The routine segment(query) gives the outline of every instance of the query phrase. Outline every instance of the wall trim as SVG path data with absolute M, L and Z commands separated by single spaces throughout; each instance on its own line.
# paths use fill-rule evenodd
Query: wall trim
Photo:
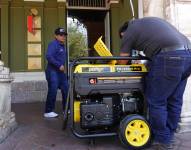
M 138 0 L 138 18 L 143 18 L 143 0 Z

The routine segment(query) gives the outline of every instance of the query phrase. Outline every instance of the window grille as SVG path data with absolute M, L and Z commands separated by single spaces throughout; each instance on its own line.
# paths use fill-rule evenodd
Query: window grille
M 68 8 L 79 9 L 108 9 L 109 5 L 108 0 L 67 0 L 67 6 Z

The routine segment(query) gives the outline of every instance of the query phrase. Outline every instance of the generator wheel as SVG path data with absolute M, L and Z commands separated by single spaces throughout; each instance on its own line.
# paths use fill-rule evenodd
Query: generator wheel
M 145 148 L 149 143 L 150 145 L 151 136 L 151 132 L 150 127 L 148 123 L 142 116 L 138 115 L 129 115 L 125 117 L 120 123 L 119 133 L 119 137 L 122 143 L 127 147 L 131 149 L 141 149 Z

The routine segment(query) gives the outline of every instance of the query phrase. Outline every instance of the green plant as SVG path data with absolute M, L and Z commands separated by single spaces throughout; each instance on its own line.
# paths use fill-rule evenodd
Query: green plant
M 77 25 L 78 24 L 72 23 L 71 22 L 68 26 L 68 48 L 70 59 L 73 59 L 80 56 L 88 56 L 87 45 L 87 40 L 85 34 L 84 35 L 82 31 L 80 31 L 80 30 Z

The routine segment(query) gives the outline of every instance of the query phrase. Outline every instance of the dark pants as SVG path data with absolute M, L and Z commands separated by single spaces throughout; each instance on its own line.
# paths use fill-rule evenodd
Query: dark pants
M 151 62 L 148 64 L 149 72 L 146 78 L 146 96 L 148 103 L 149 115 L 149 119 L 150 123 L 154 136 L 154 140 L 165 144 L 169 144 L 173 137 L 176 129 L 180 120 L 180 117 L 183 100 L 183 95 L 187 81 L 188 76 L 191 74 L 191 51 L 185 50 L 181 50 L 177 51 L 161 52 L 153 57 Z
M 45 113 L 51 112 L 54 111 L 55 107 L 56 96 L 57 94 L 57 90 L 60 89 L 62 94 L 62 104 L 63 110 L 64 110 L 66 102 L 68 90 L 68 85 L 67 78 L 65 74 L 61 72 L 53 70 L 54 69 L 47 69 L 45 73 L 46 75 L 46 79 L 48 83 L 48 92 L 46 102 Z

